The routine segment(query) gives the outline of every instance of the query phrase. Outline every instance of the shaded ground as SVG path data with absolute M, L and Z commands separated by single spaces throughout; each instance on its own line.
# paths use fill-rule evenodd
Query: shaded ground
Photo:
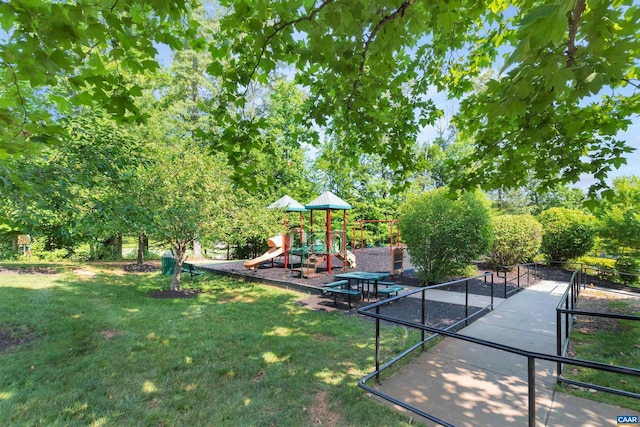
M 161 290 L 148 293 L 148 297 L 160 299 L 183 298 L 192 298 L 203 292 L 198 289 L 186 288 L 182 288 L 176 291 L 172 290 Z
M 52 267 L 32 266 L 8 266 L 4 267 L 0 266 L 0 274 L 16 274 L 14 273 L 22 274 L 57 274 L 58 270 Z
M 580 291 L 578 303 L 578 309 L 588 311 L 605 313 L 628 314 L 635 314 L 640 313 L 640 295 L 634 298 L 624 293 L 613 292 L 600 289 L 591 289 L 588 287 Z M 583 315 L 579 315 L 574 318 L 573 330 L 586 334 L 598 333 L 602 332 L 609 333 L 625 333 L 625 327 L 621 324 L 620 320 L 604 317 L 596 317 Z M 624 301 L 629 306 L 624 309 L 611 304 L 611 302 Z M 570 340 L 570 350 L 572 345 Z M 575 353 L 574 351 L 571 358 Z
M 209 270 L 218 270 L 234 276 L 245 277 L 259 281 L 273 281 L 283 284 L 296 284 L 303 290 L 308 289 L 308 297 L 299 301 L 298 304 L 319 311 L 339 311 L 355 315 L 358 308 L 368 305 L 369 301 L 353 301 L 350 311 L 346 300 L 338 299 L 336 306 L 332 297 L 318 294 L 324 284 L 334 281 L 333 275 L 342 271 L 342 262 L 334 256 L 332 263 L 334 268 L 331 275 L 327 273 L 326 264 L 322 265 L 319 270 L 322 274 L 318 277 L 310 279 L 299 278 L 289 269 L 284 269 L 282 256 L 272 263 L 267 262 L 255 270 L 245 269 L 241 261 L 207 265 L 202 267 Z M 564 281 L 570 281 L 572 272 L 556 268 L 548 269 L 544 268 L 536 271 L 524 269 L 503 273 L 494 278 L 494 296 L 503 298 L 505 292 L 510 293 L 518 290 L 518 280 L 520 287 L 526 287 L 528 281 L 533 282 L 539 278 Z M 353 271 L 388 272 L 391 268 L 391 255 L 388 247 L 356 250 L 357 266 Z M 426 305 L 426 324 L 432 326 L 444 326 L 449 325 L 464 317 L 464 306 L 433 301 L 428 301 Z M 421 303 L 418 299 L 406 298 L 382 307 L 381 313 L 391 316 L 417 322 L 421 321 Z M 424 286 L 415 271 L 405 250 L 404 274 L 389 279 L 407 288 L 416 288 Z M 0 353 L 24 343 L 33 340 L 28 335 L 18 334 L 9 329 L 0 327 Z M 491 284 L 481 280 L 470 280 L 465 284 L 447 286 L 440 289 L 463 293 L 466 285 L 470 294 L 491 295 Z M 0 274 L 55 274 L 59 272 L 55 267 L 30 266 L 2 266 L 0 270 Z M 153 298 L 193 298 L 203 291 L 197 289 L 187 288 L 179 291 L 161 290 L 152 292 L 148 295 Z M 143 273 L 161 271 L 160 261 L 150 261 L 140 266 L 134 263 L 117 263 L 124 271 L 132 273 Z M 633 288 L 593 276 L 588 276 L 585 283 L 609 289 L 624 290 L 640 294 L 640 288 Z M 494 271 L 486 265 L 478 264 L 478 273 Z M 469 308 L 469 314 L 479 310 L 478 308 Z
M 18 346 L 29 342 L 34 340 L 35 338 L 32 333 L 19 333 L 13 330 L 8 328 L 4 328 L 0 327 L 0 354 L 4 353 Z
M 135 273 L 145 273 L 152 272 L 161 271 L 161 266 L 147 263 L 139 264 L 136 263 L 132 264 L 127 264 L 122 267 L 126 272 Z

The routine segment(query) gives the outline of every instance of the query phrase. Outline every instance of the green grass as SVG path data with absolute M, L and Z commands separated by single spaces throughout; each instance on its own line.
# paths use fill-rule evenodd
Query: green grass
M 624 320 L 614 321 L 605 321 L 597 318 L 594 328 L 580 328 L 578 322 L 569 336 L 576 354 L 574 358 L 599 362 L 613 365 L 640 368 L 640 322 Z M 640 378 L 579 367 L 565 366 L 565 374 L 567 378 L 636 393 L 640 393 Z M 565 387 L 565 391 L 587 398 L 628 408 L 640 412 L 640 400 L 628 398 L 612 394 L 600 392 L 593 392 Z M 639 314 L 640 310 L 640 301 L 635 300 L 614 300 L 607 303 L 608 308 L 597 310 L 615 313 Z M 581 309 L 590 309 L 581 305 Z
M 148 292 L 167 287 L 169 278 L 156 274 L 132 274 L 96 267 L 84 267 L 82 271 L 58 267 L 56 274 L 0 274 L 0 329 L 12 331 L 15 337 L 30 340 L 0 355 L 0 425 L 25 426 L 86 426 L 185 426 L 208 425 L 222 426 L 387 425 L 408 425 L 407 418 L 372 400 L 356 385 L 359 379 L 374 368 L 374 325 L 356 316 L 311 311 L 295 303 L 304 295 L 265 286 L 253 285 L 207 275 L 196 283 L 206 292 L 193 299 L 151 299 Z M 408 346 L 403 328 L 387 328 L 383 332 L 385 358 Z

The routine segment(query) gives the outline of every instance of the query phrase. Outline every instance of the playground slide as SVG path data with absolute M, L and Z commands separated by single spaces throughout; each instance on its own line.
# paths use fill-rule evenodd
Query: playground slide
M 262 255 L 254 259 L 245 261 L 243 265 L 245 268 L 252 269 L 256 268 L 259 265 L 264 262 L 277 257 L 283 254 L 283 244 L 282 235 L 277 235 L 269 238 L 267 242 L 269 246 L 269 250 Z
M 347 251 L 347 263 L 349 268 L 356 268 L 356 258 L 354 254 L 350 251 Z M 344 256 L 343 253 L 336 253 L 336 255 L 340 260 L 344 260 Z

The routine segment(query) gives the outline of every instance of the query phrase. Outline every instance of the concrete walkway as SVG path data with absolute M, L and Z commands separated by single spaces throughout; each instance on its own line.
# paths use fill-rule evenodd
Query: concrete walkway
M 436 289 L 430 289 L 425 292 L 425 298 L 432 301 L 444 302 L 450 304 L 465 305 L 465 294 L 461 292 L 448 291 Z M 469 305 L 475 307 L 483 308 L 487 306 L 491 303 L 491 297 L 489 296 L 473 294 L 469 294 Z M 494 308 L 501 304 L 506 299 L 495 297 L 493 299 Z M 420 299 L 422 298 L 421 293 L 416 293 L 409 296 L 411 297 Z M 419 288 L 405 286 L 407 291 L 411 291 L 419 289 Z
M 446 339 L 403 367 L 376 387 L 381 391 L 420 409 L 456 426 L 504 426 L 509 425 L 528 426 L 527 358 L 521 356 L 451 338 Z M 459 333 L 518 348 L 548 354 L 556 354 L 556 341 L 555 308 L 567 286 L 565 282 L 542 281 L 505 300 L 494 310 L 464 329 Z M 616 426 L 617 415 L 638 415 L 633 411 L 572 396 L 554 391 L 556 366 L 553 362 L 536 361 L 536 425 L 559 427 Z M 432 421 L 413 416 L 428 425 L 435 425 Z

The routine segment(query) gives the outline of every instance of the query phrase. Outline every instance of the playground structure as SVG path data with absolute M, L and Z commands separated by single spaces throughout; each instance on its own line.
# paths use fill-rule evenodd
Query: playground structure
M 336 255 L 343 265 L 343 271 L 346 271 L 347 265 L 346 261 L 348 257 L 346 246 L 347 229 L 346 210 L 350 210 L 353 207 L 332 193 L 328 191 L 323 193 L 317 198 L 307 204 L 305 208 L 310 211 L 310 222 L 311 236 L 314 236 L 313 212 L 316 210 L 324 210 L 326 213 L 326 231 L 324 236 L 326 250 L 316 252 L 313 244 L 309 259 L 301 265 L 300 272 L 301 277 L 312 277 L 317 274 L 317 266 L 323 263 L 326 258 L 327 272 L 332 273 L 332 255 Z M 337 230 L 331 230 L 332 210 L 343 210 L 343 229 L 341 232 Z
M 394 234 L 393 230 L 394 226 L 398 224 L 400 220 L 394 219 L 390 220 L 358 220 L 354 222 L 353 231 L 353 246 L 354 252 L 356 249 L 357 238 L 356 235 L 356 226 L 359 225 L 360 235 L 360 248 L 361 252 L 364 251 L 364 224 L 369 223 L 389 223 L 389 238 L 390 256 L 393 256 L 394 241 Z M 400 248 L 402 247 L 400 237 L 400 230 L 398 227 L 397 231 L 395 247 Z
M 397 229 L 395 248 L 394 245 L 394 234 L 393 230 L 394 226 L 398 224 L 400 220 L 395 219 L 391 220 L 358 220 L 354 223 L 353 230 L 353 247 L 355 252 L 357 243 L 356 236 L 356 226 L 359 225 L 360 235 L 360 251 L 364 252 L 364 224 L 369 223 L 389 223 L 389 252 L 391 260 L 390 271 L 391 276 L 403 275 L 404 269 L 404 245 L 401 244 L 400 235 L 400 228 Z
M 284 233 L 268 238 L 269 250 L 259 257 L 244 262 L 245 268 L 254 269 L 264 262 L 282 255 L 284 259 L 284 266 L 304 278 L 314 277 L 318 275 L 318 267 L 326 262 L 327 272 L 332 273 L 332 257 L 338 258 L 342 264 L 342 270 L 346 272 L 347 266 L 355 269 L 356 263 L 355 255 L 347 250 L 346 210 L 351 209 L 350 205 L 330 192 L 325 192 L 305 206 L 302 205 L 288 196 L 284 196 L 268 207 L 284 209 Z M 313 210 L 326 210 L 326 229 L 322 232 L 314 232 Z M 343 210 L 343 225 L 342 230 L 331 230 L 332 212 L 335 210 Z M 300 227 L 289 228 L 286 213 L 298 211 L 300 215 Z M 303 228 L 302 215 L 305 211 L 310 211 L 310 233 L 306 233 Z M 292 256 L 299 257 L 299 262 L 293 264 Z
M 243 262 L 244 267 L 250 269 L 254 269 L 262 263 L 275 258 L 283 254 L 284 250 L 283 243 L 283 235 L 277 235 L 268 239 L 267 242 L 270 249 L 262 255 L 254 259 Z
M 342 271 L 357 267 L 355 254 L 347 250 L 347 225 L 346 210 L 351 209 L 350 205 L 330 192 L 325 192 L 305 206 L 286 195 L 270 205 L 269 209 L 284 209 L 284 229 L 283 233 L 270 237 L 267 242 L 270 247 L 264 254 L 254 259 L 244 262 L 244 268 L 254 269 L 264 262 L 283 256 L 284 267 L 304 278 L 310 278 L 319 276 L 318 268 L 326 263 L 326 271 L 331 275 L 333 268 L 332 259 L 337 258 L 341 263 Z M 360 229 L 360 250 L 364 252 L 364 226 L 368 223 L 389 223 L 389 253 L 391 261 L 391 275 L 401 275 L 403 271 L 404 248 L 400 241 L 400 228 L 393 232 L 400 220 L 392 219 L 390 220 L 356 220 L 353 226 L 353 250 L 356 251 L 357 241 L 357 229 Z M 326 229 L 317 233 L 314 229 L 314 212 L 318 210 L 325 211 L 326 219 Z M 343 210 L 341 229 L 332 229 L 332 213 L 336 210 Z M 294 227 L 289 226 L 287 216 L 288 212 L 299 212 L 299 225 Z M 303 213 L 309 211 L 310 230 L 308 234 L 304 229 L 303 224 Z

